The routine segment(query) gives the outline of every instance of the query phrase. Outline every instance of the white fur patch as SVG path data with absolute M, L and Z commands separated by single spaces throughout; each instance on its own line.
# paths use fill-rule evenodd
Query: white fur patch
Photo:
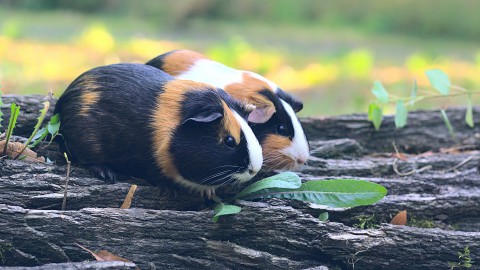
M 294 130 L 294 134 L 291 146 L 285 148 L 282 152 L 287 155 L 291 156 L 293 160 L 301 159 L 307 161 L 309 154 L 309 149 L 307 140 L 302 127 L 299 121 L 292 108 L 288 103 L 281 99 L 280 100 L 286 111 L 290 117 Z
M 242 73 L 237 70 L 233 69 L 222 64 L 208 59 L 200 59 L 191 66 L 189 70 L 176 77 L 178 79 L 189 80 L 206 83 L 214 86 L 220 88 L 224 89 L 226 85 L 233 83 L 242 83 L 243 80 Z
M 233 177 L 242 182 L 250 180 L 261 168 L 263 164 L 263 160 L 262 149 L 258 141 L 253 132 L 247 123 L 237 112 L 233 111 L 235 117 L 240 124 L 242 130 L 246 140 L 250 163 L 248 168 L 246 172 L 242 173 L 234 174 Z M 248 170 L 252 170 L 253 174 L 249 174 Z

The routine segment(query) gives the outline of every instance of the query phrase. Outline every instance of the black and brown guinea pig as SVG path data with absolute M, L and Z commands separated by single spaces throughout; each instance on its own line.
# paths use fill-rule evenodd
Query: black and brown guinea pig
M 187 188 L 211 195 L 218 186 L 229 184 L 236 184 L 250 180 L 262 167 L 262 151 L 258 141 L 246 121 L 249 113 L 249 109 L 222 90 L 203 83 L 185 80 L 178 80 L 158 69 L 143 64 L 116 64 L 94 68 L 84 73 L 69 85 L 56 104 L 55 113 L 60 113 L 61 124 L 60 132 L 64 141 L 65 150 L 73 162 L 92 168 L 109 176 L 111 171 L 145 179 L 154 184 L 159 184 L 167 178 Z
M 293 169 L 305 163 L 309 157 L 309 146 L 302 127 L 295 113 L 303 109 L 303 104 L 292 96 L 281 89 L 273 82 L 253 72 L 237 70 L 207 58 L 200 53 L 188 50 L 176 50 L 158 56 L 146 63 L 162 70 L 178 79 L 186 79 L 210 84 L 223 89 L 236 99 L 253 105 L 257 108 L 249 115 L 248 120 L 263 149 L 264 161 L 263 171 L 269 171 L 279 169 Z

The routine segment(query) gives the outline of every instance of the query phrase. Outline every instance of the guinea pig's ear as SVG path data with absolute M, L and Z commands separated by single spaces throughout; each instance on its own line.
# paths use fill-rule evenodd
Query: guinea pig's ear
M 259 124 L 261 124 L 267 122 L 272 116 L 275 112 L 276 111 L 274 106 L 266 106 L 268 107 L 256 108 L 248 114 L 248 122 Z
M 189 117 L 182 122 L 182 125 L 190 121 L 205 123 L 212 122 L 222 117 L 223 116 L 221 113 L 217 112 L 202 111 L 198 113 Z
M 297 113 L 303 109 L 303 103 L 300 101 L 293 99 L 291 104 L 290 102 L 290 104 L 295 113 Z
M 290 105 L 294 111 L 296 113 L 302 110 L 303 108 L 303 103 L 293 96 L 283 91 L 282 89 L 278 88 L 277 89 L 276 93 L 278 97 L 282 99 Z

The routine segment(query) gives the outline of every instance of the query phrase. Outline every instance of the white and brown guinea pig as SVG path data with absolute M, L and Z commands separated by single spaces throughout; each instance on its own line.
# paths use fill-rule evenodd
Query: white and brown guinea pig
M 207 58 L 200 53 L 188 50 L 176 50 L 158 56 L 146 63 L 162 70 L 178 79 L 186 79 L 210 84 L 223 89 L 236 99 L 253 105 L 257 108 L 249 115 L 248 120 L 263 149 L 264 159 L 264 165 L 263 170 L 268 171 L 279 169 L 292 169 L 305 163 L 309 157 L 309 146 L 301 125 L 295 113 L 303 109 L 303 104 L 292 96 L 286 93 L 271 81 L 253 72 L 237 70 Z
M 203 83 L 185 80 L 177 80 L 159 69 L 141 64 L 115 64 L 95 68 L 83 73 L 69 85 L 56 104 L 55 113 L 60 113 L 61 123 L 60 132 L 63 138 L 65 150 L 73 162 L 91 167 L 99 174 L 109 176 L 116 172 L 145 179 L 154 184 L 160 184 L 167 177 L 182 186 L 210 195 L 218 186 L 249 181 L 262 167 L 262 150 L 259 143 L 246 120 L 250 112 L 246 107 L 222 90 Z

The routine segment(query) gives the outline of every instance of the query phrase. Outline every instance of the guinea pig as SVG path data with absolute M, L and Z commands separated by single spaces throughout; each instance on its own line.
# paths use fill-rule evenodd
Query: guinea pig
M 234 99 L 221 89 L 203 83 L 185 80 L 178 80 L 158 69 L 142 64 L 116 64 L 94 68 L 84 73 L 71 83 L 59 99 L 54 112 L 60 114 L 61 124 L 60 130 L 67 153 L 72 162 L 91 167 L 105 175 L 111 176 L 111 172 L 142 178 L 154 184 L 159 184 L 167 178 L 184 187 L 206 194 L 210 197 L 217 187 L 228 184 L 236 184 L 250 180 L 261 169 L 263 160 L 261 147 L 246 120 L 249 114 L 248 107 Z
M 271 81 L 253 72 L 237 70 L 207 58 L 200 53 L 188 50 L 175 50 L 156 57 L 146 63 L 162 70 L 178 79 L 186 79 L 210 84 L 223 89 L 236 99 L 253 105 L 257 108 L 249 115 L 248 120 L 263 149 L 264 161 L 263 171 L 270 171 L 278 169 L 293 169 L 305 163 L 309 157 L 309 146 L 302 127 L 295 113 L 300 111 L 303 107 L 302 103 L 281 89 Z

